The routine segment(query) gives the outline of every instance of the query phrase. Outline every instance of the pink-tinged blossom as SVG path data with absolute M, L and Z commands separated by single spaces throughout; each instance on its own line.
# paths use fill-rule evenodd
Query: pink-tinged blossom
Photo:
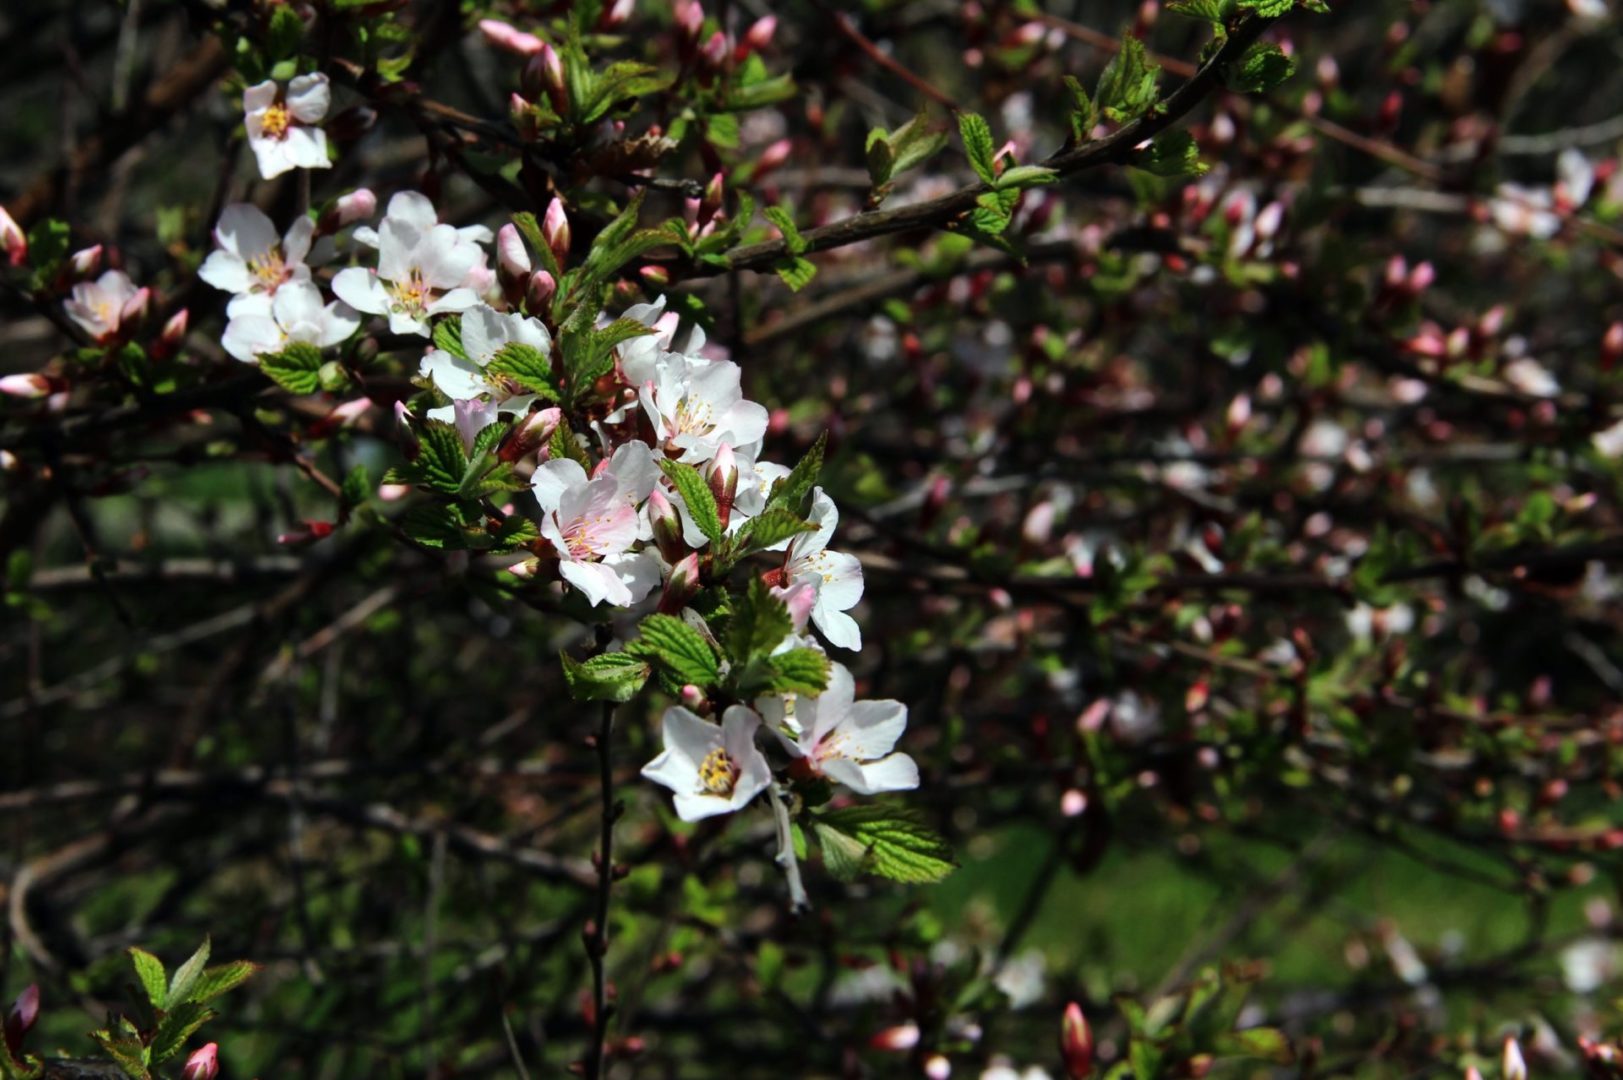
M 244 91 L 245 122 L 250 146 L 255 155 L 262 178 L 270 179 L 295 168 L 328 168 L 331 164 L 328 158 L 326 133 L 318 126 L 325 117 L 331 102 L 331 92 L 327 77 L 321 74 L 309 74 L 293 78 L 285 89 L 273 80 L 266 80 Z
M 1551 191 L 1526 187 L 1515 183 L 1501 183 L 1497 189 L 1497 197 L 1489 201 L 1489 211 L 1495 225 L 1506 233 L 1538 239 L 1549 239 L 1561 229 L 1561 218 L 1553 209 L 1554 200 Z
M 532 56 L 545 47 L 545 43 L 535 35 L 518 30 L 508 23 L 493 19 L 482 19 L 477 26 L 487 42 L 497 48 L 522 56 Z
M 357 313 L 342 301 L 325 302 L 320 289 L 311 282 L 295 282 L 282 286 L 273 297 L 258 295 L 239 298 L 221 341 L 227 352 L 238 360 L 254 363 L 261 354 L 279 352 L 292 343 L 308 344 L 321 350 L 341 343 L 357 330 L 360 321 Z
M 309 281 L 311 272 L 306 261 L 312 246 L 314 224 L 307 216 L 299 215 L 283 235 L 278 236 L 273 223 L 261 210 L 251 204 L 238 203 L 225 206 L 214 231 L 218 248 L 209 255 L 198 272 L 200 278 L 217 289 L 234 294 L 227 313 L 234 315 L 241 300 L 246 296 L 273 295 L 284 283 Z
M 65 306 L 66 313 L 86 334 L 99 343 L 105 343 L 116 337 L 122 324 L 138 315 L 145 308 L 149 294 L 147 289 L 138 289 L 124 271 L 108 270 L 94 281 L 75 285 Z
M 101 267 L 104 250 L 103 245 L 97 244 L 90 247 L 76 251 L 69 256 L 68 263 L 71 274 L 77 278 L 87 278 L 96 274 Z
M 552 347 L 550 334 L 539 321 L 516 314 L 501 314 L 483 304 L 466 311 L 461 322 L 461 338 L 466 360 L 444 351 L 431 348 L 421 362 L 419 373 L 432 379 L 438 389 L 457 402 L 488 396 L 492 421 L 497 413 L 522 414 L 528 411 L 535 396 L 502 376 L 490 374 L 487 368 L 510 342 L 532 347 L 544 357 L 550 356 Z M 446 406 L 428 411 L 429 418 L 451 422 L 453 406 Z
M 676 454 L 678 460 L 692 465 L 710 461 L 725 442 L 739 447 L 755 444 L 764 436 L 769 417 L 763 405 L 743 399 L 740 367 L 729 361 L 715 361 L 670 352 L 662 357 L 653 376 L 641 384 L 638 397 L 655 431 L 657 444 Z
M 736 704 L 725 711 L 720 726 L 703 719 L 687 709 L 676 705 L 667 709 L 662 720 L 663 752 L 641 770 L 643 776 L 673 791 L 675 811 L 682 820 L 690 822 L 739 810 L 772 783 L 770 767 L 753 740 L 761 720 L 752 710 Z
M 408 217 L 395 213 L 400 196 L 391 201 L 390 210 L 377 232 L 379 263 L 376 271 L 355 266 L 340 271 L 333 281 L 333 291 L 357 311 L 388 316 L 391 332 L 429 336 L 429 320 L 434 315 L 463 312 L 479 303 L 478 293 L 464 283 L 484 264 L 484 251 L 454 228 L 434 221 L 432 204 L 418 194 L 427 211 L 426 218 L 417 212 Z
M 907 755 L 893 752 L 907 725 L 907 707 L 895 700 L 855 701 L 853 677 L 843 665 L 832 664 L 826 689 L 819 697 L 797 696 L 792 713 L 785 709 L 783 698 L 768 698 L 760 702 L 764 716 L 790 757 L 806 762 L 813 771 L 864 795 L 915 789 L 920 782 L 916 763 Z
M 838 510 L 821 488 L 815 488 L 808 520 L 817 527 L 814 532 L 800 534 L 789 542 L 783 573 L 787 585 L 810 584 L 818 594 L 811 615 L 812 621 L 831 644 L 855 651 L 861 650 L 861 631 L 855 620 L 846 613 L 860 601 L 863 591 L 863 575 L 860 561 L 850 554 L 826 550 L 838 521 Z
M 26 400 L 33 400 L 45 397 L 54 391 L 53 381 L 46 376 L 36 373 L 20 373 L 0 377 L 0 395 L 15 397 Z
M 28 247 L 25 233 L 4 207 L 0 207 L 0 249 L 4 250 L 8 264 L 13 267 L 21 266 L 27 259 Z
M 542 515 L 540 532 L 558 555 L 560 576 L 584 594 L 592 606 L 604 602 L 623 607 L 640 602 L 660 581 L 660 567 L 651 553 L 630 551 L 646 534 L 639 507 L 654 488 L 659 471 L 646 444 L 633 442 L 622 445 L 591 479 L 581 465 L 571 459 L 552 459 L 538 466 L 530 482 Z
M 1527 1080 L 1528 1072 L 1522 1052 L 1517 1039 L 1513 1037 L 1506 1037 L 1503 1046 L 1501 1072 L 1503 1080 Z

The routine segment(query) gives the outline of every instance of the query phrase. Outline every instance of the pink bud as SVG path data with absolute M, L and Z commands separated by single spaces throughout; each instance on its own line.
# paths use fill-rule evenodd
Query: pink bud
M 1066 1007 L 1063 1015 L 1061 1038 L 1061 1053 L 1068 1080 L 1083 1080 L 1093 1073 L 1094 1046 L 1091 1030 L 1079 1004 L 1071 1001 Z
M 1403 289 L 1409 272 L 1407 263 L 1402 255 L 1393 255 L 1386 264 L 1384 277 L 1386 285 L 1392 289 Z
M 541 269 L 530 276 L 526 293 L 526 307 L 531 315 L 538 315 L 544 312 L 556 291 L 556 282 L 550 273 Z
M 1602 343 L 1602 363 L 1604 368 L 1611 369 L 1623 356 L 1623 322 L 1614 322 L 1608 327 L 1603 336 Z
M 69 257 L 69 266 L 73 275 L 79 277 L 92 277 L 98 272 L 101 266 L 103 257 L 103 246 L 99 244 L 72 253 Z
M 910 1021 L 902 1024 L 887 1028 L 870 1037 L 870 1046 L 876 1049 L 899 1052 L 910 1050 L 918 1045 L 921 1034 L 918 1025 Z
M 1088 802 L 1086 793 L 1076 788 L 1069 788 L 1062 794 L 1060 808 L 1062 815 L 1068 818 L 1072 818 L 1082 815 L 1086 810 Z
M 306 519 L 301 525 L 289 532 L 280 534 L 276 537 L 276 542 L 280 545 L 291 547 L 301 547 L 310 545 L 330 535 L 334 529 L 333 523 L 319 520 Z
M 543 236 L 560 267 L 566 264 L 572 239 L 570 226 L 566 212 L 560 200 L 554 197 L 547 207 L 542 225 Z
M 21 265 L 26 261 L 28 249 L 26 236 L 21 228 L 4 207 L 0 207 L 0 248 L 4 248 L 9 266 L 16 267 Z
M 1407 282 L 1407 290 L 1414 295 L 1420 295 L 1434 283 L 1436 274 L 1433 264 L 1428 261 L 1417 264 L 1409 275 Z
M 613 30 L 626 23 L 634 12 L 635 0 L 615 0 L 604 11 L 599 21 L 599 27 L 604 30 Z
M 181 1080 L 215 1080 L 219 1071 L 217 1058 L 218 1048 L 216 1043 L 210 1042 L 191 1054 L 182 1069 Z
M 497 235 L 498 267 L 507 278 L 524 278 L 531 273 L 532 265 L 521 235 L 515 225 L 510 223 L 502 226 Z
M 777 17 L 769 14 L 755 21 L 746 31 L 743 37 L 743 42 L 750 50 L 759 51 L 766 49 L 771 45 L 777 25 Z
M 642 280 L 651 285 L 662 288 L 670 283 L 670 274 L 666 268 L 651 264 L 639 268 L 638 273 Z
M 1243 393 L 1238 395 L 1231 401 L 1226 414 L 1226 424 L 1230 434 L 1236 434 L 1246 426 L 1251 416 L 1251 401 L 1248 395 Z
M 539 121 L 533 103 L 518 93 L 512 93 L 509 98 L 509 115 L 521 139 L 531 142 L 538 137 L 540 132 Z
M 718 30 L 713 32 L 700 51 L 700 58 L 705 65 L 713 70 L 719 70 L 725 62 L 728 54 L 728 44 L 726 36 Z
M 701 573 L 698 552 L 691 552 L 673 566 L 657 608 L 663 614 L 677 614 L 701 588 Z
M 3 1031 L 5 1044 L 10 1054 L 14 1059 L 20 1056 L 22 1040 L 37 1021 L 40 1005 L 40 992 L 37 984 L 29 984 L 18 997 L 4 1023 Z
M 686 684 L 681 688 L 679 699 L 683 707 L 701 715 L 708 711 L 708 703 L 707 698 L 701 688 L 693 684 Z
M 53 389 L 53 381 L 45 376 L 35 373 L 23 373 L 0 377 L 0 394 L 31 400 L 47 396 Z
M 561 409 L 552 407 L 531 412 L 514 424 L 498 445 L 497 456 L 499 460 L 510 463 L 521 459 L 536 451 L 550 440 L 561 420 Z
M 675 6 L 675 21 L 681 43 L 685 49 L 693 45 L 702 29 L 704 14 L 698 0 L 678 0 Z
M 540 49 L 525 68 L 523 87 L 526 93 L 533 95 L 545 93 L 555 112 L 562 116 L 568 112 L 569 106 L 568 85 L 560 56 L 550 44 L 543 42 Z
M 760 176 L 783 165 L 789 158 L 792 148 L 792 141 L 786 138 L 775 141 L 763 150 L 758 161 L 756 176 Z
M 178 347 L 184 339 L 189 325 L 189 313 L 187 308 L 181 308 L 166 321 L 160 335 L 162 342 L 171 348 Z
M 521 56 L 531 56 L 541 51 L 545 44 L 541 39 L 532 34 L 520 31 L 509 24 L 495 19 L 483 19 L 477 25 L 487 41 L 495 47 Z
M 725 196 L 725 178 L 723 173 L 717 172 L 711 177 L 704 190 L 703 195 L 695 208 L 694 217 L 695 223 L 706 223 L 724 206 Z
M 1051 500 L 1043 500 L 1033 506 L 1026 516 L 1022 524 L 1022 537 L 1027 543 L 1037 546 L 1045 545 L 1051 537 L 1056 515 L 1056 508 Z
M 650 523 L 658 549 L 667 562 L 677 563 L 689 552 L 683 537 L 683 531 L 679 517 L 673 505 L 661 490 L 656 488 L 650 494 L 646 504 Z
M 119 318 L 120 325 L 136 322 L 143 318 L 147 315 L 151 302 L 151 290 L 147 287 L 141 287 L 125 303 L 121 310 Z
M 707 471 L 706 478 L 716 502 L 721 525 L 724 529 L 728 525 L 735 498 L 739 475 L 734 450 L 730 444 L 722 443 Z
M 366 188 L 360 188 L 338 198 L 335 204 L 340 227 L 370 218 L 375 214 L 377 206 L 377 198 L 371 190 Z
M 1502 1080 L 1527 1080 L 1528 1072 L 1518 1041 L 1513 1037 L 1506 1037 L 1503 1047 L 1502 1062 Z

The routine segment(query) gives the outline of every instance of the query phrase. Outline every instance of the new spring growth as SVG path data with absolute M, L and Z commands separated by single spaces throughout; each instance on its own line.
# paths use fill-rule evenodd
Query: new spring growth
M 728 526 L 736 496 L 739 472 L 735 454 L 730 444 L 722 442 L 706 472 L 706 479 L 716 502 L 719 520 L 724 529 Z
M 561 412 L 559 408 L 545 408 L 529 413 L 512 427 L 502 439 L 497 448 L 497 456 L 500 461 L 511 463 L 519 460 L 537 451 L 547 444 L 560 422 Z
M 547 270 L 538 270 L 529 277 L 526 293 L 526 309 L 533 314 L 539 314 L 546 309 L 556 291 L 556 281 Z
M 697 552 L 691 552 L 673 566 L 658 606 L 659 613 L 676 614 L 697 594 L 702 585 L 700 564 Z
M 524 93 L 534 99 L 544 92 L 555 111 L 560 117 L 568 115 L 570 101 L 567 82 L 560 56 L 551 45 L 544 42 L 526 66 L 522 84 Z
M 1093 1073 L 1094 1046 L 1091 1030 L 1079 1004 L 1072 1002 L 1067 1005 L 1063 1015 L 1061 1037 L 1061 1055 L 1069 1080 L 1083 1080 Z
M 8 1051 L 14 1059 L 20 1055 L 22 1040 L 37 1021 L 40 1005 L 40 992 L 37 984 L 31 984 L 22 991 L 16 1000 L 4 1023 L 4 1040 Z
M 217 1043 L 210 1042 L 192 1053 L 188 1058 L 181 1072 L 181 1080 L 215 1080 L 219 1072 Z
M 566 265 L 571 243 L 571 232 L 569 222 L 563 206 L 559 199 L 553 198 L 549 204 L 542 223 L 542 234 L 560 268 Z
M 657 488 L 650 494 L 647 504 L 648 515 L 655 542 L 662 557 L 668 562 L 674 564 L 682 560 L 688 549 L 683 539 L 683 531 L 679 516 L 668 498 Z
M 497 276 L 504 295 L 510 304 L 516 306 L 524 299 L 529 283 L 529 277 L 532 272 L 532 264 L 523 240 L 516 227 L 510 223 L 502 226 L 496 237 L 497 256 Z

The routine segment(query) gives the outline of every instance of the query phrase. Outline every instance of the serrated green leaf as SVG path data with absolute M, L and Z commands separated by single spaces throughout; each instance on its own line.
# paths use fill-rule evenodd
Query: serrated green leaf
M 1167 8 L 1170 12 L 1192 18 L 1202 19 L 1220 28 L 1225 26 L 1234 6 L 1234 0 L 1171 0 Z
M 787 251 L 792 255 L 800 255 L 806 250 L 807 242 L 803 239 L 790 214 L 780 206 L 765 207 L 762 214 L 781 232 Z
M 1088 142 L 1092 136 L 1092 130 L 1098 119 L 1097 110 L 1092 99 L 1082 85 L 1074 76 L 1066 75 L 1063 80 L 1071 97 L 1071 112 L 1069 117 L 1073 142 L 1078 145 Z
M 1142 41 L 1127 32 L 1121 37 L 1122 47 L 1109 62 L 1101 75 L 1094 97 L 1097 106 L 1112 122 L 1125 123 L 1142 114 L 1155 102 L 1159 68 L 1150 61 Z
M 549 456 L 553 458 L 573 460 L 589 472 L 591 468 L 591 463 L 568 423 L 567 419 L 561 418 L 549 442 Z
M 1238 7 L 1243 10 L 1248 10 L 1263 18 L 1276 18 L 1289 13 L 1295 5 L 1296 0 L 1238 0 Z
M 904 172 L 924 162 L 944 148 L 948 142 L 947 132 L 932 129 L 926 115 L 922 112 L 891 133 L 890 140 L 895 156 L 892 176 Z
M 565 679 L 571 694 L 578 701 L 607 701 L 621 703 L 631 700 L 646 682 L 651 670 L 648 662 L 625 652 L 601 654 L 590 658 L 584 662 L 577 662 L 565 652 L 560 653 Z
M 853 881 L 870 868 L 871 852 L 857 839 L 817 819 L 814 826 L 825 867 L 835 880 L 845 883 Z
M 128 951 L 137 976 L 153 1008 L 160 1010 L 164 1009 L 168 998 L 167 975 L 161 960 L 151 953 L 132 946 Z
M 818 696 L 827 688 L 830 666 L 829 658 L 818 650 L 810 648 L 794 648 L 765 658 L 758 688 L 752 690 L 752 695 L 793 693 Z
M 452 315 L 437 320 L 433 326 L 432 339 L 436 348 L 464 361 L 468 359 L 461 340 L 461 316 Z
M 1225 75 L 1227 85 L 1234 90 L 1246 93 L 1263 93 L 1281 84 L 1295 73 L 1297 61 L 1272 42 L 1257 42 L 1250 47 L 1237 62 L 1228 66 Z
M 797 292 L 804 288 L 816 275 L 816 265 L 806 258 L 796 256 L 781 260 L 774 264 L 774 270 L 778 275 L 792 290 Z
M 420 446 L 417 458 L 390 471 L 397 477 L 407 482 L 446 494 L 456 494 L 460 489 L 468 470 L 468 462 L 461 437 L 453 425 L 437 420 L 430 419 L 412 421 Z
M 757 657 L 770 655 L 793 631 L 793 622 L 784 601 L 773 595 L 759 578 L 752 578 L 745 596 L 734 612 L 728 623 L 725 636 L 725 646 L 734 665 L 742 665 Z
M 997 178 L 996 185 L 1000 190 L 1007 189 L 1021 190 L 1054 182 L 1059 176 L 1054 169 L 1037 165 L 1026 165 L 1009 168 Z
M 969 162 L 982 181 L 992 185 L 996 179 L 994 158 L 995 152 L 993 137 L 989 126 L 985 119 L 976 113 L 966 111 L 959 114 L 960 133 Z
M 1289 1065 L 1295 1061 L 1294 1050 L 1287 1035 L 1276 1028 L 1251 1028 L 1241 1031 L 1220 1033 L 1214 1038 L 1212 1049 L 1219 1056 L 1261 1059 L 1282 1065 Z
M 661 614 L 646 616 L 639 627 L 639 638 L 626 647 L 627 654 L 655 662 L 668 686 L 679 687 L 687 683 L 706 688 L 714 687 L 720 678 L 719 662 L 714 650 L 704 636 L 677 617 Z
M 171 1059 L 183 1051 L 186 1040 L 200 1027 L 218 1014 L 207 1006 L 193 1002 L 186 1002 L 177 1006 L 165 1015 L 160 1022 L 151 1044 L 151 1059 L 153 1064 L 160 1064 Z
M 787 476 L 775 482 L 762 516 L 776 510 L 798 511 L 806 495 L 810 493 L 820 477 L 827 440 L 827 431 L 819 434 L 818 439 Z
M 756 551 L 769 548 L 802 533 L 815 531 L 816 526 L 788 510 L 773 508 L 745 522 L 732 537 L 728 546 L 729 564 Z
M 211 949 L 211 940 L 206 936 L 198 949 L 174 972 L 170 982 L 167 997 L 171 1003 L 182 1003 L 188 1001 L 193 988 L 200 978 L 207 964 Z
M 560 398 L 550 357 L 536 347 L 518 341 L 511 341 L 502 346 L 486 368 L 487 373 L 501 376 L 525 391 L 555 402 Z
M 311 394 L 321 389 L 320 372 L 323 363 L 320 350 L 308 343 L 292 342 L 279 352 L 261 354 L 258 358 L 258 365 L 264 373 L 279 385 L 296 394 Z
M 658 464 L 682 499 L 695 524 L 712 543 L 719 542 L 724 534 L 715 498 L 704 478 L 694 466 L 666 459 L 659 459 Z
M 882 187 L 890 181 L 894 171 L 896 156 L 883 128 L 875 128 L 870 131 L 865 148 L 865 160 L 871 183 L 874 188 Z
M 555 256 L 546 240 L 535 214 L 526 211 L 517 213 L 512 216 L 513 222 L 525 239 L 530 250 L 534 252 L 541 262 L 542 268 L 552 275 L 555 281 L 561 281 L 563 274 Z
M 829 811 L 817 817 L 819 837 L 825 829 L 835 831 L 852 842 L 846 846 L 845 855 L 853 849 L 867 853 L 862 865 L 868 872 L 900 882 L 917 884 L 941 881 L 958 866 L 949 844 L 926 825 L 910 810 L 888 804 L 866 804 Z
M 1161 177 L 1198 176 L 1208 170 L 1208 166 L 1200 160 L 1199 146 L 1187 131 L 1178 130 L 1164 133 L 1156 137 L 1147 147 L 1134 153 L 1129 163 L 1134 167 Z
M 206 969 L 194 985 L 188 999 L 190 1003 L 205 1004 L 241 985 L 260 970 L 260 965 L 244 960 L 238 960 Z
M 137 1034 L 115 1035 L 105 1029 L 89 1033 L 90 1037 L 125 1075 L 133 1080 L 150 1080 L 151 1074 L 147 1067 L 146 1057 L 147 1049 Z

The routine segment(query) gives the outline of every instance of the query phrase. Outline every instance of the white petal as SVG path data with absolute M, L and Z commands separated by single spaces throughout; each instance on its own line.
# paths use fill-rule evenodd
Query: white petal
M 431 314 L 440 314 L 464 312 L 479 303 L 479 297 L 473 290 L 464 288 L 454 288 L 428 305 L 426 310 Z
M 245 113 L 262 111 L 275 102 L 278 90 L 278 84 L 273 80 L 266 80 L 260 83 L 245 89 L 243 99 Z
M 329 83 L 325 75 L 317 73 L 295 77 L 290 81 L 286 98 L 287 107 L 294 118 L 306 124 L 319 123 L 325 116 L 330 106 L 331 94 Z
M 660 584 L 662 575 L 659 561 L 646 551 L 632 554 L 612 555 L 604 558 L 600 564 L 615 573 L 630 598 L 623 603 L 628 606 L 640 603 Z
M 813 610 L 812 619 L 817 628 L 821 631 L 828 642 L 838 647 L 860 652 L 862 643 L 860 627 L 852 617 L 840 611 L 827 608 L 820 603 Z
M 294 168 L 294 164 L 283 151 L 283 144 L 277 140 L 256 139 L 254 127 L 250 122 L 249 129 L 249 141 L 256 158 L 256 162 L 262 178 L 267 180 L 272 179 Z
M 411 225 L 417 233 L 425 235 L 438 224 L 438 215 L 431 201 L 423 194 L 413 191 L 401 191 L 392 196 L 386 210 L 386 219 L 394 219 Z
M 856 702 L 852 705 L 845 721 L 838 726 L 839 747 L 843 756 L 860 761 L 873 761 L 890 754 L 906 729 L 908 712 L 905 705 L 897 701 L 887 699 Z
M 569 560 L 560 560 L 559 570 L 562 577 L 586 596 L 591 606 L 595 606 L 606 601 L 614 606 L 628 606 L 631 602 L 629 591 L 612 569 L 600 563 L 592 563 Z
M 236 359 L 251 363 L 261 353 L 278 351 L 285 342 L 284 335 L 274 320 L 261 316 L 245 316 L 230 320 L 223 334 L 222 343 L 226 351 Z
M 432 348 L 425 355 L 420 363 L 419 374 L 430 377 L 438 389 L 453 399 L 472 399 L 486 392 L 489 388 L 484 379 L 482 370 L 470 362 L 456 358 L 452 353 Z
M 282 248 L 285 262 L 289 264 L 304 263 L 310 253 L 315 224 L 307 215 L 299 215 L 288 229 L 282 240 Z
M 328 155 L 326 133 L 320 129 L 295 125 L 289 128 L 283 143 L 287 157 L 295 166 L 308 169 L 319 169 L 330 168 L 332 163 Z
M 387 314 L 391 306 L 390 295 L 378 276 L 365 268 L 351 267 L 339 271 L 332 281 L 333 292 L 354 310 L 374 314 Z
M 270 252 L 280 240 L 270 219 L 253 204 L 233 203 L 223 209 L 214 231 L 215 238 L 223 249 L 245 259 L 261 258 Z
M 350 337 L 359 327 L 361 319 L 358 313 L 348 305 L 340 301 L 335 301 L 327 305 L 322 317 L 322 327 L 317 342 L 320 347 L 324 348 L 336 345 Z
M 253 287 L 254 279 L 250 273 L 244 260 L 233 252 L 219 248 L 210 254 L 199 269 L 198 276 L 205 282 L 218 289 L 233 293 L 246 293 Z
M 825 763 L 823 771 L 830 778 L 850 788 L 858 794 L 870 795 L 884 792 L 916 789 L 919 785 L 919 771 L 913 759 L 904 754 L 893 754 L 875 762 L 859 763 L 840 758 Z
M 517 329 L 508 321 L 518 316 L 506 316 L 495 311 L 487 305 L 479 304 L 467 310 L 462 316 L 461 329 L 462 346 L 470 361 L 482 367 L 489 364 L 502 347 L 515 338 Z
M 531 478 L 532 489 L 538 503 L 544 512 L 550 513 L 558 510 L 567 491 L 587 485 L 588 479 L 586 472 L 578 463 L 570 459 L 553 459 L 539 465 Z

